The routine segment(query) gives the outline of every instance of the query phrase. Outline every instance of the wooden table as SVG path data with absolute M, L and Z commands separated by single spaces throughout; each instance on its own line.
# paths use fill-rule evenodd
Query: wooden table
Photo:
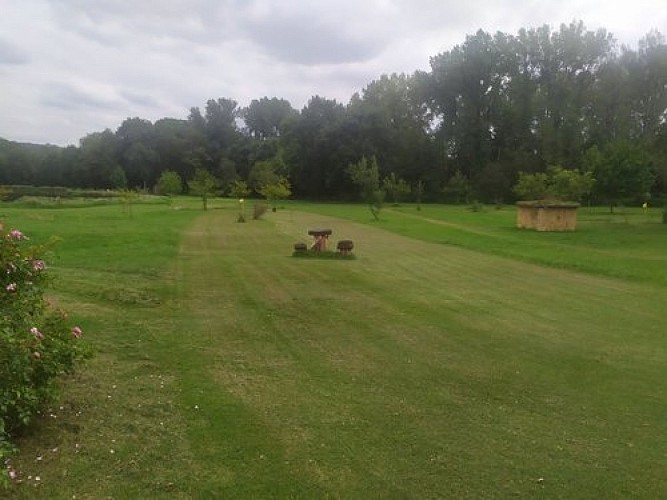
M 328 238 L 332 233 L 332 229 L 317 228 L 319 229 L 312 229 L 308 230 L 308 234 L 314 238 L 314 242 L 311 247 L 314 251 L 325 251 Z

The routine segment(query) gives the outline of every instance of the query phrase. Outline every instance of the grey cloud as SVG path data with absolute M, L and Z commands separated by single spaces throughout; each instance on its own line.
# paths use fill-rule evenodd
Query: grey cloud
M 255 24 L 249 33 L 254 41 L 267 53 L 276 57 L 282 61 L 307 65 L 326 64 L 335 64 L 367 61 L 381 52 L 383 45 L 380 40 L 368 39 L 347 35 L 336 28 L 319 24 L 303 24 L 295 22 L 285 22 L 281 24 L 268 22 Z
M 90 109 L 102 109 L 106 110 L 113 109 L 118 106 L 118 100 L 103 96 L 99 96 L 89 91 L 79 89 L 69 84 L 55 84 L 48 87 L 47 93 L 43 93 L 40 100 L 44 105 L 55 108 L 72 111 Z
M 76 33 L 87 39 L 94 40 L 105 45 L 125 45 L 129 39 L 146 38 L 157 40 L 164 38 L 188 40 L 201 43 L 218 41 L 227 38 L 232 25 L 230 17 L 225 15 L 224 7 L 225 3 L 213 0 L 193 0 L 188 2 L 167 0 L 156 2 L 147 1 L 133 2 L 100 2 L 96 0 L 60 0 L 53 3 L 55 19 L 62 28 Z
M 372 2 L 363 6 L 356 6 L 349 0 L 342 0 L 335 4 L 330 2 L 309 4 L 301 2 L 268 3 L 264 2 L 236 3 L 240 13 L 239 33 L 248 38 L 264 52 L 283 62 L 307 65 L 337 64 L 369 61 L 381 53 L 395 32 L 386 21 L 388 13 L 386 9 L 373 10 Z
M 137 92 L 129 91 L 121 91 L 119 95 L 132 105 L 136 105 L 148 108 L 152 108 L 159 107 L 159 103 L 157 99 L 150 95 Z
M 0 65 L 18 65 L 28 63 L 29 59 L 28 55 L 20 48 L 8 41 L 0 38 Z

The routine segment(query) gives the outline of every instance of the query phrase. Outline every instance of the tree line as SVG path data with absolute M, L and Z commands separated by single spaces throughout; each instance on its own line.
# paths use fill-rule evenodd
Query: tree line
M 244 181 L 256 194 L 270 182 L 289 180 L 293 196 L 305 199 L 348 199 L 357 193 L 349 168 L 364 159 L 377 163 L 378 175 L 385 187 L 403 196 L 407 191 L 426 200 L 503 202 L 517 198 L 515 187 L 522 175 L 546 174 L 551 169 L 589 173 L 595 180 L 587 194 L 593 201 L 617 203 L 663 194 L 667 185 L 667 44 L 659 32 L 648 33 L 635 49 L 619 46 L 607 30 L 589 31 L 578 21 L 553 29 L 548 26 L 519 30 L 517 34 L 477 32 L 450 50 L 430 58 L 430 70 L 380 76 L 345 103 L 314 95 L 300 111 L 293 108 L 289 102 L 278 97 L 255 99 L 246 108 L 229 98 L 210 99 L 203 108 L 192 107 L 186 119 L 163 118 L 154 122 L 136 117 L 127 119 L 114 131 L 92 132 L 80 140 L 79 147 L 21 144 L 0 139 L 0 183 L 111 189 L 116 188 L 153 189 L 165 171 L 178 173 L 185 190 L 198 169 L 214 175 L 219 191 L 227 194 L 236 181 Z

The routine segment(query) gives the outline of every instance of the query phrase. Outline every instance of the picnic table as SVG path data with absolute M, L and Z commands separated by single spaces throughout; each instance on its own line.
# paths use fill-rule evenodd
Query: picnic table
M 320 228 L 308 230 L 308 234 L 314 238 L 314 242 L 311 246 L 311 249 L 318 251 L 325 251 L 328 238 L 332 233 L 332 229 Z

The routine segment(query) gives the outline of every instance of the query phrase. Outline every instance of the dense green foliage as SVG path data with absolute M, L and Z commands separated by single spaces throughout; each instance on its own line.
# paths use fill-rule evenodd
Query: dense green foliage
M 334 199 L 350 198 L 353 191 L 346 167 L 364 156 L 377 158 L 381 179 L 401 179 L 414 188 L 421 181 L 426 199 L 456 201 L 475 199 L 490 202 L 511 201 L 519 172 L 538 173 L 553 165 L 584 171 L 591 165 L 589 151 L 597 147 L 608 165 L 594 167 L 601 178 L 592 193 L 593 200 L 613 204 L 643 201 L 647 192 L 662 195 L 667 184 L 667 88 L 667 46 L 661 34 L 651 31 L 635 50 L 618 46 L 606 30 L 588 31 L 580 21 L 554 28 L 521 29 L 517 34 L 477 32 L 455 47 L 431 58 L 431 69 L 407 75 L 382 75 L 344 104 L 316 95 L 298 112 L 285 99 L 262 97 L 243 108 L 229 98 L 209 99 L 203 111 L 193 106 L 187 120 L 165 118 L 152 122 L 139 118 L 128 118 L 114 131 L 94 132 L 81 139 L 78 147 L 41 146 L 0 141 L 0 184 L 26 184 L 97 188 L 154 188 L 164 170 L 174 171 L 187 183 L 199 167 L 218 177 L 224 192 L 234 180 L 244 180 L 256 193 L 269 175 L 287 177 L 297 198 Z M 640 169 L 649 171 L 633 189 L 621 189 L 605 178 L 622 170 L 617 153 L 627 154 L 627 145 L 644 152 Z
M 520 171 L 518 181 L 514 188 L 514 192 L 521 200 L 532 200 L 555 199 L 570 201 L 581 201 L 585 195 L 589 195 L 595 184 L 592 171 L 581 172 L 577 169 L 568 170 L 558 166 L 553 166 L 548 168 L 546 173 L 542 172 L 530 174 Z
M 203 209 L 207 211 L 208 205 L 208 198 L 214 194 L 214 191 L 218 184 L 216 178 L 209 172 L 203 168 L 197 168 L 192 178 L 188 183 L 189 190 L 193 194 L 201 197 L 203 205 Z
M 162 172 L 156 184 L 156 193 L 164 195 L 177 195 L 182 193 L 183 187 L 183 183 L 181 177 L 174 171 L 167 170 Z
M 291 187 L 289 181 L 281 176 L 274 182 L 266 184 L 260 187 L 259 192 L 267 201 L 275 211 L 276 207 L 276 203 L 280 200 L 284 200 L 290 197 L 291 193 Z

